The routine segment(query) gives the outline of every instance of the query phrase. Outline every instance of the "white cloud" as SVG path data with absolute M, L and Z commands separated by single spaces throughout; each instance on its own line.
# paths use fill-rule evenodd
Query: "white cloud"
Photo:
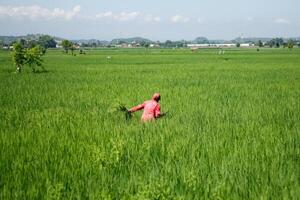
M 290 21 L 286 19 L 282 18 L 278 18 L 274 20 L 276 22 L 274 23 L 283 24 L 290 24 Z
M 205 19 L 203 18 L 198 18 L 197 21 L 199 24 L 203 24 L 205 21 Z
M 100 13 L 95 16 L 96 19 L 113 20 L 122 22 L 129 21 L 140 20 L 148 22 L 160 22 L 161 20 L 161 18 L 160 17 L 147 14 L 144 14 L 138 11 L 131 12 L 127 12 L 113 13 L 112 11 L 108 11 L 106 12 Z
M 107 12 L 97 14 L 96 17 L 97 18 L 101 19 L 104 18 L 113 18 L 113 13 L 111 11 L 107 11 Z
M 129 21 L 137 19 L 141 16 L 141 13 L 136 11 L 134 12 L 129 12 L 113 13 L 112 11 L 108 11 L 106 12 L 97 14 L 96 17 L 96 19 L 110 19 L 118 21 Z
M 10 6 L 0 6 L 0 18 L 3 17 L 18 18 L 16 19 L 28 18 L 32 20 L 45 19 L 49 20 L 58 18 L 68 20 L 74 19 L 72 18 L 79 16 L 81 9 L 80 5 L 75 6 L 72 10 L 68 11 L 65 10 L 60 8 L 56 8 L 52 10 L 38 6 L 39 5 L 35 5 L 31 6 L 14 6 L 16 7 Z
M 145 21 L 150 22 L 160 22 L 161 20 L 161 18 L 157 16 L 147 15 L 145 17 Z
M 170 19 L 172 23 L 186 23 L 190 21 L 190 18 L 179 15 L 174 15 L 176 16 L 172 16 L 171 19 Z
M 121 12 L 121 13 L 114 16 L 117 20 L 122 21 L 127 21 L 134 20 L 141 16 L 141 13 L 139 12 Z
M 158 22 L 162 21 L 160 17 L 149 14 L 144 14 L 138 11 L 128 12 L 125 11 L 117 13 L 113 13 L 112 11 L 108 11 L 95 15 L 89 14 L 91 15 L 81 15 L 81 6 L 79 5 L 75 6 L 73 9 L 68 11 L 60 8 L 56 8 L 52 10 L 37 5 L 27 6 L 0 6 L 0 18 L 7 18 L 7 17 L 15 19 L 23 19 L 25 18 L 33 20 L 46 20 L 57 19 L 72 20 L 73 18 L 77 18 L 89 20 L 113 20 L 121 22 L 132 21 Z

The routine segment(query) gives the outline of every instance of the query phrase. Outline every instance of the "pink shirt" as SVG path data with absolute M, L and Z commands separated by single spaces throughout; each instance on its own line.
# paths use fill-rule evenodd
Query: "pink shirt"
M 156 118 L 159 117 L 160 113 L 160 105 L 157 101 L 153 100 L 147 100 L 149 101 L 145 101 L 144 103 L 134 107 L 129 110 L 130 112 L 134 112 L 139 110 L 144 109 L 144 111 L 142 115 L 141 120 L 145 122 Z

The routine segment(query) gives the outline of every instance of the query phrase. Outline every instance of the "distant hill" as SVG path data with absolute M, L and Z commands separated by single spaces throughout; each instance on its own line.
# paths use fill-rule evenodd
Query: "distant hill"
M 22 40 L 20 39 L 29 40 L 37 40 L 42 36 L 47 34 L 28 34 L 24 36 L 0 36 L 0 41 L 1 41 L 5 44 L 9 44 L 15 41 Z M 63 38 L 55 37 L 56 36 L 51 36 L 54 40 L 59 41 L 65 40 Z

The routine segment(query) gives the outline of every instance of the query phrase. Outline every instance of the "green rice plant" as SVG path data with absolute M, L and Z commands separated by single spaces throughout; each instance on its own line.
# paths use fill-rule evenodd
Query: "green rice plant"
M 226 60 L 213 49 L 202 49 L 196 52 L 185 49 L 150 49 L 146 51 L 139 49 L 101 49 L 87 50 L 85 55 L 70 56 L 63 54 L 58 50 L 49 49 L 43 59 L 47 73 L 31 73 L 28 67 L 20 74 L 14 73 L 15 69 L 9 52 L 0 50 L 0 199 L 254 199 L 298 199 L 300 195 L 300 165 L 299 161 L 300 149 L 300 77 L 300 49 L 289 50 L 263 48 L 259 52 L 254 49 L 226 49 Z M 127 107 L 137 105 L 150 98 L 153 92 L 161 92 L 161 111 L 170 111 L 166 116 L 152 123 L 140 123 L 141 111 L 127 117 Z M 107 63 L 107 56 L 114 58 Z
M 120 103 L 117 104 L 113 106 L 113 107 L 109 109 L 109 113 L 115 114 L 119 112 L 119 113 L 123 113 L 124 116 L 126 120 L 130 120 L 132 117 L 132 113 L 128 111 L 128 110 L 125 106 L 124 104 Z

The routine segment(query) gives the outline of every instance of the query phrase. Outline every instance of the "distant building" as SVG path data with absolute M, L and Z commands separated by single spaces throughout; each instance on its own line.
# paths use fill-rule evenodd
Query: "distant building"
M 241 46 L 239 47 L 250 47 L 250 44 L 248 43 L 243 44 L 245 43 L 243 43 L 239 45 Z
M 123 43 L 121 44 L 116 44 L 115 47 L 118 48 L 132 48 L 132 44 Z
M 213 44 L 210 46 L 215 47 L 223 47 L 225 48 L 228 47 L 226 48 L 231 47 L 236 47 L 236 44 L 232 43 L 228 44 Z
M 219 44 L 187 44 L 187 47 L 192 49 L 207 48 L 227 48 L 236 47 L 236 44 L 234 43 L 221 43 Z M 239 47 L 249 47 L 253 46 L 252 44 L 248 43 L 244 43 L 239 45 L 241 46 Z
M 211 47 L 210 46 L 210 44 L 187 44 L 187 48 L 188 47 L 192 49 L 205 48 Z
M 152 48 L 160 48 L 160 45 L 158 44 L 150 44 L 149 47 Z
M 248 43 L 244 43 L 240 44 L 240 47 L 247 47 L 245 48 L 250 47 L 254 47 L 255 45 L 256 44 Z

